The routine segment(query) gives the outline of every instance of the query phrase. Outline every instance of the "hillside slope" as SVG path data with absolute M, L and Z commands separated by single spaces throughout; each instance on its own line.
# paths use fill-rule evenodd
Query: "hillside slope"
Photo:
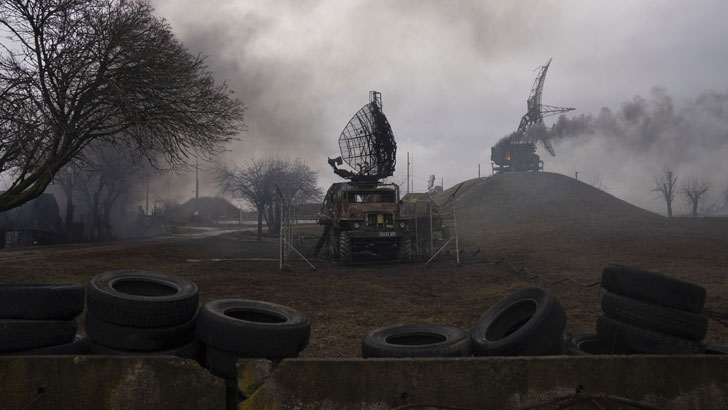
M 564 248 L 579 249 L 588 246 L 607 244 L 640 242 L 646 239 L 658 240 L 667 237 L 685 238 L 706 233 L 718 233 L 710 220 L 672 220 L 637 207 L 584 183 L 560 174 L 541 172 L 537 173 L 506 173 L 487 178 L 469 180 L 447 190 L 435 199 L 440 204 L 444 204 L 457 188 L 455 203 L 460 243 L 465 247 L 522 247 L 546 249 Z M 725 221 L 719 221 L 718 225 L 725 227 Z

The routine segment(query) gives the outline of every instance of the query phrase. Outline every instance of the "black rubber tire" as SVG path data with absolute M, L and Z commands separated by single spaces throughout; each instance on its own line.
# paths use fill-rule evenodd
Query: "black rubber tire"
M 412 246 L 411 238 L 407 237 L 402 239 L 399 244 L 398 253 L 398 258 L 400 262 L 411 262 L 412 258 L 411 254 Z
M 728 344 L 706 344 L 705 347 L 705 353 L 708 354 L 728 354 Z
M 598 317 L 596 329 L 598 336 L 617 348 L 645 354 L 696 354 L 704 352 L 704 345 L 692 340 L 667 335 L 624 323 L 620 321 L 602 314 Z
M 55 345 L 70 343 L 74 338 L 77 328 L 76 321 L 34 320 L 8 319 L 0 319 L 0 352 L 27 350 Z
M 558 300 L 550 291 L 540 288 L 527 288 L 518 291 L 500 300 L 479 319 L 472 331 L 471 337 L 473 353 L 477 356 L 491 356 L 546 355 L 553 354 L 553 348 L 562 337 L 566 324 L 566 314 Z
M 340 263 L 343 265 L 347 265 L 351 264 L 353 256 L 352 251 L 353 253 L 351 241 L 347 231 L 341 231 L 339 238 L 339 249 Z
M 695 340 L 701 340 L 707 335 L 708 325 L 707 318 L 703 315 L 641 301 L 627 297 L 605 292 L 602 299 L 602 310 L 608 316 L 622 322 L 669 335 Z
M 419 324 L 402 324 L 384 327 L 373 330 L 364 336 L 362 342 L 362 357 L 367 358 L 377 357 L 382 358 L 429 357 L 462 357 L 471 355 L 469 334 L 456 327 L 431 324 L 417 323 Z
M 118 325 L 98 319 L 92 314 L 87 312 L 85 319 L 85 331 L 91 339 L 100 344 L 111 348 L 128 351 L 146 351 L 163 350 L 184 344 L 195 338 L 196 316 L 182 324 L 165 327 L 135 327 Z
M 136 270 L 121 270 L 103 273 L 92 278 L 88 289 L 87 300 L 87 310 L 99 319 L 116 324 L 137 327 L 164 327 L 177 325 L 189 321 L 195 314 L 198 304 L 198 288 L 196 284 L 181 277 L 153 272 Z
M 2 353 L 3 356 L 12 355 L 22 356 L 29 355 L 84 355 L 89 353 L 89 342 L 88 337 L 84 335 L 76 334 L 71 342 L 63 344 L 41 347 L 33 349 L 9 352 Z
M 595 333 L 587 333 L 585 334 L 577 334 L 567 337 L 565 341 L 567 354 L 570 355 L 600 355 L 623 354 L 630 354 L 631 352 L 623 348 L 619 348 L 606 340 L 605 340 Z
M 236 367 L 237 361 L 241 356 L 235 353 L 222 350 L 209 345 L 205 345 L 205 354 L 204 365 L 213 375 L 227 379 L 237 379 L 238 376 Z
M 289 307 L 261 301 L 238 299 L 223 299 L 206 303 L 199 312 L 197 324 L 197 335 L 201 341 L 216 348 L 248 357 L 256 357 L 277 358 L 294 357 L 307 346 L 310 335 L 310 320 L 306 315 Z
M 609 264 L 603 270 L 601 282 L 602 287 L 613 293 L 639 300 L 694 313 L 702 313 L 706 295 L 705 288 L 698 285 L 658 273 L 616 264 Z
M 39 283 L 37 284 L 0 284 L 0 319 L 49 320 L 72 320 L 84 310 L 85 288 L 79 283 Z
M 196 338 L 183 345 L 167 349 L 154 351 L 131 351 L 116 349 L 96 343 L 92 338 L 89 341 L 90 353 L 97 355 L 128 356 L 174 356 L 198 360 L 201 355 L 203 346 Z

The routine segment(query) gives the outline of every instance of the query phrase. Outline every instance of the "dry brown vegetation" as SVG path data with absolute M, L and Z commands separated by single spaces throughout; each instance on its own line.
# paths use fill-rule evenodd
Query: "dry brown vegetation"
M 250 232 L 235 232 L 204 238 L 183 238 L 95 245 L 70 245 L 0 250 L 0 271 L 5 282 L 76 281 L 87 284 L 93 275 L 112 269 L 129 268 L 145 269 L 180 275 L 195 281 L 200 288 L 201 302 L 223 298 L 259 299 L 291 306 L 308 314 L 313 324 L 310 345 L 301 355 L 307 357 L 359 357 L 361 337 L 373 328 L 404 322 L 426 322 L 453 325 L 470 331 L 481 314 L 502 297 L 521 287 L 547 285 L 515 273 L 505 264 L 468 263 L 455 267 L 454 255 L 446 255 L 426 270 L 420 260 L 411 264 L 342 266 L 317 260 L 315 272 L 302 261 L 293 261 L 288 272 L 279 271 L 277 261 L 239 259 L 278 257 L 278 239 L 266 238 L 259 244 Z M 602 268 L 609 263 L 620 263 L 658 271 L 700 284 L 707 288 L 707 305 L 718 311 L 728 311 L 726 268 L 728 264 L 728 219 L 668 219 L 632 206 L 590 186 L 561 175 L 544 173 L 498 175 L 492 178 L 467 181 L 457 194 L 457 212 L 461 246 L 469 252 L 479 249 L 492 260 L 507 255 L 517 267 L 527 267 L 551 280 L 569 277 L 584 282 L 598 281 Z M 569 333 L 592 332 L 600 309 L 599 287 L 584 289 L 567 282 L 550 287 L 567 310 Z M 712 320 L 706 342 L 728 343 L 728 328 Z M 306 247 L 312 247 L 319 227 L 299 227 L 296 231 L 307 235 Z M 480 257 L 464 258 L 466 262 L 484 262 Z M 193 262 L 189 260 L 220 259 L 224 260 Z

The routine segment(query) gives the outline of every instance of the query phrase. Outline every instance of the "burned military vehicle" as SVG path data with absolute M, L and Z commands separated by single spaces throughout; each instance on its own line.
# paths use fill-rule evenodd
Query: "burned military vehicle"
M 491 148 L 491 157 L 493 173 L 535 171 L 543 171 L 543 162 L 536 153 L 536 143 L 540 142 L 543 147 L 552 157 L 556 155 L 550 139 L 550 134 L 544 124 L 544 117 L 555 115 L 574 110 L 570 107 L 559 107 L 542 104 L 542 97 L 545 78 L 552 59 L 549 59 L 545 65 L 538 68 L 539 72 L 534 82 L 527 101 L 527 111 L 521 119 L 517 130 L 511 134 L 498 141 L 496 145 Z
M 409 219 L 400 215 L 399 187 L 395 184 L 380 181 L 394 174 L 396 146 L 391 127 L 382 111 L 381 94 L 375 91 L 370 91 L 370 102 L 357 112 L 344 129 L 338 140 L 342 156 L 328 160 L 335 173 L 350 181 L 333 184 L 326 193 L 318 222 L 324 226 L 324 231 L 314 250 L 315 257 L 323 250 L 328 256 L 345 264 L 351 263 L 359 255 L 365 255 L 409 261 L 411 257 L 413 232 L 410 228 Z M 338 168 L 346 162 L 353 170 Z

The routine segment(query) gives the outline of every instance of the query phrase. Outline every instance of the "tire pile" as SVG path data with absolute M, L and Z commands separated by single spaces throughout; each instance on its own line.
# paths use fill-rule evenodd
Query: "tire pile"
M 286 358 L 296 357 L 308 344 L 310 336 L 310 319 L 301 312 L 286 306 L 261 301 L 241 299 L 223 299 L 212 301 L 204 305 L 199 314 L 197 329 L 197 338 L 205 344 L 204 366 L 217 376 L 227 379 L 236 379 L 238 373 L 236 368 L 237 358 L 265 358 L 276 361 Z
M 612 264 L 605 267 L 602 274 L 601 286 L 606 290 L 601 303 L 602 311 L 596 323 L 596 334 L 583 334 L 570 337 L 567 342 L 569 352 L 573 354 L 611 354 L 616 353 L 627 354 L 631 353 L 644 354 L 696 354 L 705 352 L 705 345 L 701 342 L 706 335 L 708 328 L 707 317 L 702 314 L 706 295 L 705 289 L 695 284 L 657 273 L 620 265 Z
M 180 277 L 153 272 L 133 270 L 120 270 L 103 273 L 93 277 L 88 288 L 85 324 L 86 332 L 90 340 L 91 353 L 110 355 L 174 355 L 180 357 L 198 359 L 201 344 L 195 339 L 196 316 L 198 305 L 198 287 L 192 282 Z
M 505 297 L 484 313 L 469 334 L 456 327 L 431 324 L 407 324 L 390 326 L 377 329 L 365 335 L 362 341 L 362 354 L 363 358 L 376 357 L 439 357 L 480 356 L 525 356 L 565 354 L 563 334 L 566 324 L 566 313 L 558 300 L 550 291 L 539 288 L 525 288 Z
M 87 353 L 87 342 L 85 337 L 78 335 L 76 317 L 83 311 L 85 290 L 80 283 L 48 283 L 44 284 L 0 284 L 0 355 L 44 355 L 83 354 Z

